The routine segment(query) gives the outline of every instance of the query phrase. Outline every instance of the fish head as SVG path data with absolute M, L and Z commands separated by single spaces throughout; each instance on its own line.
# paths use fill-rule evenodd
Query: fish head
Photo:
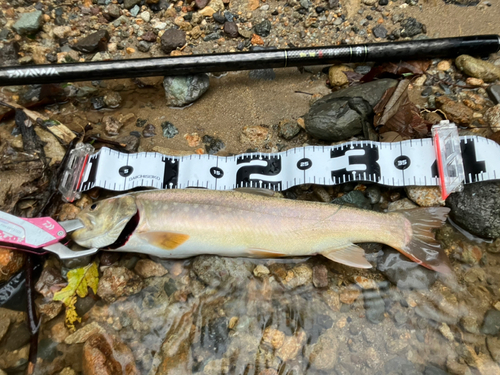
M 115 243 L 118 239 L 127 225 L 138 212 L 138 208 L 134 197 L 130 195 L 124 195 L 94 203 L 88 206 L 77 215 L 77 218 L 83 223 L 84 227 L 73 232 L 72 238 L 78 245 L 89 248 L 93 247 L 98 248 L 106 247 Z

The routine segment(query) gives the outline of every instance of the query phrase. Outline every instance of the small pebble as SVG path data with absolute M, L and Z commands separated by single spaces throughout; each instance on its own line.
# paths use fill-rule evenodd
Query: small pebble
M 155 126 L 151 124 L 147 124 L 144 128 L 142 132 L 142 134 L 144 138 L 148 138 L 152 137 L 156 135 L 156 130 Z
M 161 124 L 163 135 L 164 137 L 168 138 L 172 138 L 179 133 L 178 129 L 171 123 L 167 121 L 166 121 Z
M 451 64 L 450 61 L 446 60 L 443 60 L 438 63 L 436 68 L 440 71 L 446 71 L 450 69 L 451 68 Z

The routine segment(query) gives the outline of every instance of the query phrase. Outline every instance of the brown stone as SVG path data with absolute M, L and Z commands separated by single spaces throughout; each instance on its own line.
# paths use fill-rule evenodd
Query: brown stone
M 206 7 L 208 5 L 209 1 L 210 0 L 195 0 L 195 4 L 198 9 L 202 9 Z
M 16 251 L 0 247 L 0 282 L 9 280 L 9 279 L 23 267 L 26 255 L 20 251 Z
M 233 38 L 237 38 L 239 34 L 238 33 L 238 26 L 233 22 L 225 22 L 224 25 L 223 29 L 225 34 L 230 37 Z
M 143 288 L 143 283 L 140 277 L 124 267 L 110 267 L 105 269 L 102 277 L 99 282 L 97 294 L 107 302 L 110 303 L 115 301 L 122 296 L 128 296 L 139 292 Z
M 445 96 L 442 96 L 436 99 L 436 106 L 444 112 L 449 120 L 457 124 L 464 125 L 469 125 L 472 119 L 473 114 L 473 110 L 469 108 L 462 103 L 456 102 Z
M 268 139 L 269 135 L 269 128 L 259 125 L 252 126 L 245 126 L 241 135 L 240 139 L 242 143 L 251 144 L 257 146 L 262 144 Z
M 267 327 L 264 331 L 262 341 L 266 344 L 270 346 L 274 349 L 278 349 L 281 348 L 284 342 L 285 337 L 284 333 L 276 329 L 269 327 Z
M 316 288 L 323 288 L 328 286 L 328 271 L 325 265 L 321 264 L 322 265 L 315 265 L 313 268 L 313 283 Z
M 191 147 L 196 147 L 200 144 L 201 140 L 200 135 L 199 137 L 198 133 L 194 133 L 190 134 L 185 134 L 184 137 L 188 143 L 188 146 Z
M 149 259 L 140 259 L 134 268 L 134 270 L 137 274 L 143 278 L 156 277 L 163 276 L 169 272 L 160 264 L 153 261 Z
M 58 290 L 56 287 L 60 285 L 59 290 L 66 282 L 61 275 L 61 271 L 52 266 L 46 266 L 43 270 L 38 280 L 35 285 L 35 290 L 39 293 L 46 298 L 51 299 L 53 298 L 54 292 Z
M 261 375 L 278 375 L 278 374 L 277 370 L 276 370 L 272 368 L 268 368 L 263 370 L 258 374 Z
M 105 127 L 105 131 L 108 136 L 115 136 L 119 134 L 119 131 L 123 125 L 122 123 L 112 116 L 104 116 L 103 120 Z
M 305 342 L 307 337 L 304 331 L 300 329 L 295 336 L 286 336 L 284 340 L 283 344 L 278 350 L 276 354 L 281 359 L 285 362 L 289 360 L 293 360 L 298 354 L 302 348 Z
M 331 373 L 337 362 L 338 356 L 339 339 L 333 327 L 331 328 L 321 335 L 316 344 L 313 345 L 306 351 L 306 355 L 312 368 L 319 370 L 327 371 Z
M 83 371 L 84 375 L 112 375 L 116 374 L 131 375 L 140 375 L 136 367 L 134 357 L 129 347 L 120 341 L 116 337 L 103 333 L 92 336 L 85 344 L 83 348 Z
M 51 333 L 51 338 L 54 342 L 61 343 L 68 337 L 69 333 L 68 329 L 66 327 L 64 322 L 60 321 L 51 327 L 50 331 Z
M 74 344 L 79 344 L 84 343 L 91 337 L 97 334 L 105 333 L 105 329 L 96 322 L 91 322 L 93 323 L 88 324 L 65 338 L 64 342 L 69 345 Z
M 169 54 L 177 48 L 183 47 L 186 42 L 186 35 L 185 31 L 180 30 L 172 28 L 165 31 L 161 37 L 160 41 L 161 43 L 161 48 L 164 53 Z
M 337 312 L 339 311 L 341 306 L 340 297 L 338 293 L 333 290 L 328 290 L 322 294 L 322 296 L 326 304 L 329 306 L 332 311 Z
M 248 0 L 248 6 L 249 10 L 253 11 L 259 8 L 260 6 L 260 0 Z
M 57 316 L 61 312 L 63 307 L 63 303 L 59 301 L 54 301 L 43 298 L 44 299 L 36 299 L 35 303 L 37 310 L 42 316 L 42 321 L 47 322 L 51 320 Z
M 500 144 L 500 131 L 498 131 L 496 132 L 492 134 L 491 134 L 489 138 L 493 140 L 499 144 Z
M 251 44 L 254 45 L 264 45 L 264 41 L 263 40 L 259 35 L 255 34 L 254 33 L 251 39 Z
M 438 124 L 439 122 L 443 120 L 443 119 L 438 113 L 434 112 L 426 112 L 423 114 L 423 118 L 427 121 L 433 124 Z
M 340 301 L 345 304 L 352 304 L 359 297 L 361 293 L 359 289 L 348 289 L 350 290 L 345 290 L 341 292 L 340 297 Z

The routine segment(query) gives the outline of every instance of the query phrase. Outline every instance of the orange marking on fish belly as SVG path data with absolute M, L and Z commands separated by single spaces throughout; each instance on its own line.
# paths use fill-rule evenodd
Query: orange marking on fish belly
M 275 258 L 284 257 L 288 255 L 286 254 L 281 252 L 273 251 L 265 249 L 254 248 L 250 248 L 246 250 L 250 255 L 251 256 L 261 258 Z
M 139 236 L 148 242 L 152 245 L 166 250 L 173 250 L 188 240 L 190 236 L 185 234 L 166 232 L 151 232 L 149 233 L 141 233 Z

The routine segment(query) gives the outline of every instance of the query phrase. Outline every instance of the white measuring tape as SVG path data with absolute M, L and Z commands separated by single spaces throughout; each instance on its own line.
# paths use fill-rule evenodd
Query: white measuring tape
M 249 153 L 226 157 L 202 154 L 177 157 L 151 152 L 128 154 L 105 148 L 95 153 L 92 146 L 83 144 L 73 151 L 64 174 L 60 190 L 67 201 L 72 201 L 79 197 L 79 193 L 97 187 L 117 191 L 124 191 L 139 187 L 149 187 L 161 189 L 175 189 L 195 187 L 217 190 L 226 190 L 244 187 L 266 188 L 278 191 L 302 184 L 336 185 L 356 181 L 372 182 L 389 186 L 441 186 L 444 196 L 455 190 L 464 183 L 500 179 L 500 145 L 493 141 L 479 136 L 467 136 L 459 137 L 454 124 L 442 122 L 438 128 L 433 128 L 434 138 L 420 139 L 389 143 L 366 141 L 354 141 L 335 146 L 310 146 L 291 149 L 280 153 Z

